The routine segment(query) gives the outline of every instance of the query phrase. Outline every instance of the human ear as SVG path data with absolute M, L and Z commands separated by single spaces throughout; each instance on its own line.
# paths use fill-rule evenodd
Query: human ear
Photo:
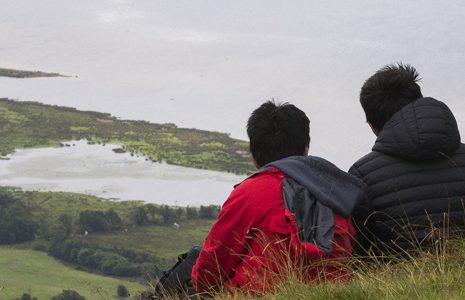
M 305 147 L 303 155 L 306 156 L 308 156 L 309 152 L 309 146 L 308 146 L 306 147 Z
M 253 156 L 253 154 L 251 157 L 253 165 L 258 169 L 260 168 L 260 166 L 257 162 Z

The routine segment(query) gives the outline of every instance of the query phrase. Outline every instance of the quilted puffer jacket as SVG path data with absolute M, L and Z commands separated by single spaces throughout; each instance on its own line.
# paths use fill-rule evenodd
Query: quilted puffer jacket
M 451 111 L 444 103 L 432 98 L 420 98 L 404 107 L 389 120 L 379 134 L 371 153 L 362 158 L 353 165 L 349 172 L 364 181 L 368 185 L 367 198 L 354 210 L 354 219 L 358 234 L 359 246 L 356 251 L 362 254 L 369 250 L 401 254 L 406 251 L 419 249 L 430 246 L 437 240 L 439 232 L 456 232 L 465 230 L 465 145 L 461 143 L 457 123 Z

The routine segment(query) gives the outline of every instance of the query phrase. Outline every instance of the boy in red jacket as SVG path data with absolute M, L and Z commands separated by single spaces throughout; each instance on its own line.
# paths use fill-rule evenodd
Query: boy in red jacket
M 310 142 L 309 129 L 309 121 L 304 112 L 290 104 L 277 104 L 270 101 L 265 103 L 253 112 L 247 123 L 247 131 L 250 141 L 250 149 L 254 164 L 259 170 L 236 186 L 223 206 L 217 220 L 206 237 L 199 256 L 192 270 L 192 283 L 198 292 L 213 292 L 225 286 L 230 290 L 239 290 L 246 293 L 262 294 L 269 291 L 288 276 L 295 276 L 302 281 L 334 280 L 347 278 L 349 271 L 344 263 L 345 258 L 352 253 L 354 231 L 351 221 L 352 210 L 360 201 L 364 194 L 364 183 L 342 171 L 322 158 L 307 156 Z

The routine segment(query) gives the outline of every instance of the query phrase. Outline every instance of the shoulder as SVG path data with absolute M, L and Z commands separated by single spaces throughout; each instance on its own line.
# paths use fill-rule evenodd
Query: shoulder
M 377 151 L 373 151 L 361 158 L 350 167 L 349 173 L 361 179 L 369 188 L 373 185 L 381 182 L 389 178 L 394 178 L 399 176 L 406 172 L 406 169 L 410 166 L 409 162 L 397 157 L 386 154 Z
M 259 173 L 255 174 L 238 184 L 231 193 L 224 205 L 227 206 L 234 204 L 238 204 L 246 206 L 254 205 L 254 206 L 258 205 L 263 206 L 270 202 L 271 199 L 282 198 L 282 182 L 286 175 L 279 170 L 274 168 L 271 168 Z
M 416 161 L 408 160 L 393 156 L 377 151 L 372 151 L 355 162 L 349 170 L 351 174 L 361 178 L 373 172 L 385 172 L 386 170 L 412 168 L 417 168 L 421 169 L 421 166 L 425 163 L 422 161 Z M 457 166 L 465 166 L 465 144 L 461 144 L 457 150 L 451 155 L 446 157 L 448 159 L 428 162 L 426 163 L 433 168 L 438 165 L 443 168 L 445 162 Z
M 360 178 L 364 176 L 366 173 L 366 171 L 372 168 L 378 167 L 379 165 L 384 163 L 384 159 L 382 159 L 388 156 L 380 152 L 374 151 L 372 151 L 361 158 L 354 163 L 349 170 L 349 173 L 356 176 Z
M 258 191 L 256 190 L 262 188 L 271 188 L 275 187 L 280 184 L 286 175 L 278 169 L 274 168 L 271 168 L 255 174 L 247 178 L 235 187 L 233 192 L 237 193 L 246 194 L 254 194 Z

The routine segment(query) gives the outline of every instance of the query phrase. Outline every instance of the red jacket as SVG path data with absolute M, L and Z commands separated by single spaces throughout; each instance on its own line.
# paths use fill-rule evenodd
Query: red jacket
M 352 253 L 352 243 L 355 233 L 350 217 L 343 217 L 334 212 L 333 247 L 329 253 L 310 243 L 302 242 L 295 216 L 286 206 L 283 197 L 283 182 L 288 176 L 276 168 L 269 168 L 245 180 L 234 189 L 224 204 L 217 220 L 206 237 L 199 257 L 192 271 L 192 281 L 197 291 L 209 291 L 225 285 L 230 289 L 240 288 L 242 292 L 262 293 L 267 291 L 288 274 L 289 270 L 306 281 L 324 279 L 345 279 L 349 274 L 347 268 L 341 267 L 341 260 Z

